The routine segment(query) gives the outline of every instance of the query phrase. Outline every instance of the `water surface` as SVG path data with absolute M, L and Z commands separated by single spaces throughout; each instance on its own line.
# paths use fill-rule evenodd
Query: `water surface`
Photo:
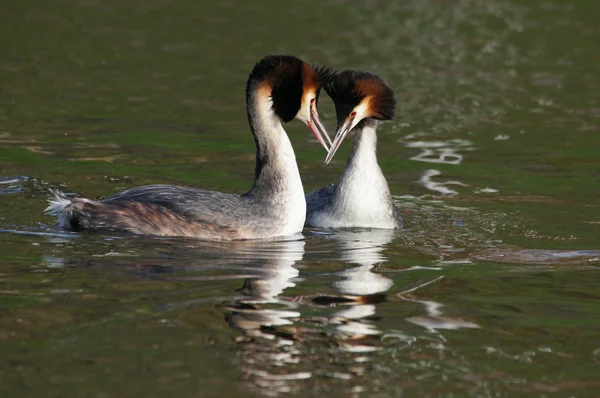
M 0 267 L 0 392 L 4 397 L 43 396 L 332 396 L 432 397 L 597 396 L 600 367 L 600 231 L 600 134 L 598 6 L 593 0 L 524 2 L 492 0 L 367 1 L 244 2 L 226 1 L 200 5 L 191 1 L 7 1 L 0 16 Z M 208 243 L 189 240 L 57 231 L 53 220 L 42 215 L 49 186 L 87 197 L 104 197 L 133 186 L 162 182 L 235 192 L 248 190 L 253 173 L 254 149 L 244 110 L 244 83 L 253 64 L 265 54 L 284 52 L 336 68 L 363 68 L 380 74 L 395 88 L 399 103 L 398 118 L 380 126 L 378 157 L 408 229 L 402 232 L 305 230 L 303 235 L 267 242 Z M 295 148 L 306 191 L 336 181 L 350 149 L 343 145 L 331 166 L 324 166 L 322 149 L 306 128 L 295 122 L 286 126 Z M 319 106 L 326 125 L 335 126 L 332 103 L 323 95 Z

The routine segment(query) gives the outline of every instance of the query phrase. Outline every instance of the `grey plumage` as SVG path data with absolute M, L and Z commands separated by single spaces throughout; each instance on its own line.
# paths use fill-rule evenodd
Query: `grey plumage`
M 134 188 L 117 194 L 102 201 L 97 201 L 81 198 L 70 199 L 55 190 L 45 213 L 58 216 L 61 228 L 84 229 L 118 230 L 141 234 L 168 236 L 189 236 L 204 239 L 257 239 L 291 235 L 301 231 L 304 223 L 306 201 L 293 149 L 281 122 L 289 122 L 302 111 L 303 117 L 310 112 L 302 104 L 307 91 L 312 96 L 318 95 L 318 90 L 333 76 L 330 70 L 309 65 L 297 58 L 289 56 L 267 56 L 256 64 L 249 77 L 246 90 L 247 115 L 256 145 L 256 169 L 254 182 L 250 191 L 242 195 L 225 193 L 201 189 L 167 185 L 153 185 Z

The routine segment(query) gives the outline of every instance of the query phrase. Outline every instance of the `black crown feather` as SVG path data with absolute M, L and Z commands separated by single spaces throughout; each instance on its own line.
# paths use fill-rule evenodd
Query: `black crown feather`
M 358 70 L 344 70 L 338 74 L 336 78 L 324 87 L 325 90 L 335 103 L 336 111 L 338 118 L 338 123 L 346 118 L 354 108 L 362 102 L 367 97 L 371 97 L 369 105 L 369 112 L 368 116 L 380 120 L 391 120 L 395 118 L 396 102 L 394 93 L 390 86 L 379 76 L 369 72 Z

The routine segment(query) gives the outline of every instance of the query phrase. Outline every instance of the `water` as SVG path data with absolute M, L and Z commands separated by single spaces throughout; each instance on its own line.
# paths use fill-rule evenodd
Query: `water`
M 598 3 L 593 0 L 524 2 L 492 0 L 365 1 L 246 2 L 138 1 L 9 1 L 0 15 L 0 87 L 0 392 L 3 397 L 44 396 L 308 396 L 503 397 L 596 396 L 600 366 L 600 239 L 600 157 L 599 48 Z M 245 79 L 252 65 L 266 53 L 285 52 L 337 68 L 364 68 L 380 74 L 397 90 L 399 117 L 380 126 L 379 159 L 408 229 L 402 233 L 310 230 L 282 241 L 224 243 L 57 231 L 53 220 L 42 215 L 49 186 L 87 197 L 103 197 L 133 186 L 162 182 L 235 192 L 248 190 L 253 173 L 254 149 L 243 108 Z M 306 192 L 334 181 L 343 168 L 350 147 L 344 144 L 330 166 L 324 166 L 322 148 L 298 122 L 286 126 L 296 150 Z M 327 126 L 335 126 L 332 104 L 322 95 L 321 114 Z

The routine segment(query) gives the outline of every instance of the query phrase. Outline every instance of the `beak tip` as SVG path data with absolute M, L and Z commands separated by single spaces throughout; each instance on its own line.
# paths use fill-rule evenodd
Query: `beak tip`
M 332 159 L 339 148 L 342 142 L 349 132 L 353 127 L 352 123 L 355 117 L 351 117 L 346 120 L 341 128 L 337 131 L 335 136 L 331 144 L 331 147 L 327 156 L 326 155 L 325 164 L 329 164 Z

